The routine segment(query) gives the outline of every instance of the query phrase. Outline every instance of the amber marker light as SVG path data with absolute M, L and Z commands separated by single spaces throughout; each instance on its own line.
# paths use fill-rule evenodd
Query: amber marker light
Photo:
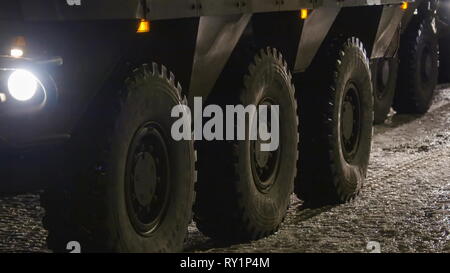
M 304 20 L 308 18 L 309 14 L 308 9 L 301 9 L 300 14 L 300 18 Z
M 137 33 L 146 33 L 150 32 L 150 22 L 148 20 L 142 19 L 139 24 L 137 31 Z
M 404 10 L 408 9 L 408 2 L 402 2 L 401 6 L 400 6 L 402 10 Z

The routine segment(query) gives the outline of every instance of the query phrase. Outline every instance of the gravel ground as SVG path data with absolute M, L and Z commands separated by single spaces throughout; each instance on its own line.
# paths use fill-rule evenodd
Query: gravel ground
M 304 208 L 301 201 L 294 197 L 285 222 L 277 233 L 267 238 L 246 244 L 234 245 L 225 245 L 205 237 L 196 229 L 194 224 L 190 226 L 186 248 L 187 252 L 368 252 L 367 245 L 370 240 L 380 243 L 381 252 L 450 252 L 450 87 L 441 87 L 430 112 L 422 117 L 395 115 L 383 125 L 376 127 L 369 175 L 360 197 L 348 204 L 311 209 Z M 35 193 L 0 198 L 0 252 L 48 252 L 45 245 L 46 232 L 42 227 L 40 221 L 44 211 L 39 207 L 39 198 Z

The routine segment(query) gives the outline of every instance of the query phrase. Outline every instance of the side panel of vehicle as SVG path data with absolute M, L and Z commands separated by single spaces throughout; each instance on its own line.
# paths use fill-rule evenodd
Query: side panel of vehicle
M 58 100 L 53 107 L 49 106 L 35 115 L 5 118 L 0 127 L 3 139 L 11 145 L 21 145 L 37 141 L 70 135 L 97 93 L 104 88 L 109 79 L 116 78 L 117 68 L 123 68 L 125 63 L 130 69 L 135 65 L 153 61 L 164 65 L 175 74 L 182 86 L 185 93 L 191 97 L 200 95 L 206 97 L 213 87 L 239 40 L 250 35 L 255 47 L 262 48 L 269 46 L 274 47 L 282 52 L 292 71 L 300 72 L 306 69 L 325 40 L 339 36 L 357 36 L 363 41 L 370 56 L 376 57 L 384 53 L 387 43 L 395 31 L 395 24 L 382 32 L 386 22 L 402 14 L 395 11 L 400 6 L 385 7 L 381 6 L 349 7 L 342 8 L 326 5 L 313 11 L 306 20 L 299 19 L 299 11 L 271 12 L 241 15 L 207 16 L 196 18 L 151 21 L 151 32 L 143 34 L 135 34 L 138 20 L 115 20 L 44 22 L 40 21 L 11 23 L 10 21 L 0 24 L 2 41 L 11 41 L 17 36 L 24 36 L 28 42 L 29 53 L 34 56 L 61 56 L 65 62 L 62 66 L 49 71 L 58 88 Z M 11 42 L 5 42 L 1 54 L 8 54 Z M 132 0 L 135 9 L 141 9 L 142 5 Z M 24 5 L 33 5 L 31 1 L 23 1 Z M 127 5 L 127 10 L 133 9 Z
M 398 8 L 398 6 L 387 6 L 384 7 L 378 28 L 373 50 L 371 56 L 372 59 L 379 58 L 388 57 L 392 57 L 396 50 L 389 50 L 393 40 L 397 40 L 396 41 L 398 47 L 398 43 L 401 21 L 406 11 Z
M 104 0 L 89 1 L 81 0 L 26 0 L 21 0 L 20 2 L 23 18 L 29 21 L 70 20 L 99 20 L 140 18 L 145 14 L 143 1 L 139 0 L 116 1 Z
M 207 96 L 209 92 L 213 87 L 216 81 L 242 35 L 249 23 L 252 15 L 249 14 L 245 15 L 217 16 L 206 16 L 200 18 L 192 74 L 189 89 L 189 95 L 190 99 L 195 96 Z

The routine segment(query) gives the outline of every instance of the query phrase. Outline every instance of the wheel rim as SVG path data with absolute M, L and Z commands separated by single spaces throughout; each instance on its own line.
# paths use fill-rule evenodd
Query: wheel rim
M 261 144 L 267 143 L 260 139 L 258 134 L 257 140 L 251 141 L 250 149 L 251 159 L 251 166 L 255 184 L 259 191 L 263 193 L 267 193 L 274 184 L 276 175 L 278 171 L 280 155 L 280 147 L 274 151 L 261 151 Z M 271 126 L 270 122 L 271 118 L 271 114 L 270 107 L 275 104 L 273 100 L 268 98 L 262 100 L 258 106 L 264 105 L 267 106 L 268 111 L 267 118 L 267 127 L 270 132 L 271 130 Z
M 165 214 L 169 200 L 170 185 L 169 181 L 169 158 L 165 142 L 159 126 L 155 123 L 147 123 L 138 129 L 132 141 L 128 156 L 125 178 L 125 194 L 128 214 L 131 222 L 136 231 L 142 235 L 150 235 L 160 226 Z
M 349 164 L 354 159 L 356 154 L 358 150 L 361 132 L 361 104 L 358 90 L 355 84 L 349 83 L 344 93 L 344 94 L 340 117 L 341 117 L 341 135 L 342 151 L 345 159 Z

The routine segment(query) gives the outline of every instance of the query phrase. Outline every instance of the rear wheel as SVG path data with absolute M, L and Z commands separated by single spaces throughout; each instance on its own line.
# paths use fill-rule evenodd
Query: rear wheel
M 427 15 L 424 19 L 414 18 L 403 35 L 401 41 L 400 49 L 399 53 L 400 61 L 397 83 L 397 89 L 393 106 L 398 113 L 419 114 L 423 114 L 427 112 L 431 105 L 435 89 L 438 79 L 438 39 L 434 19 Z
M 180 88 L 176 86 L 172 75 L 168 76 L 164 67 L 160 70 L 155 63 L 152 67 L 144 66 L 135 71 L 131 79 L 127 81 L 126 91 L 122 99 L 113 105 L 109 111 L 102 114 L 96 112 L 98 118 L 93 124 L 98 124 L 98 128 L 87 128 L 76 135 L 66 154 L 68 158 L 63 167 L 64 172 L 60 180 L 49 188 L 41 198 L 43 206 L 46 210 L 44 225 L 49 230 L 48 241 L 49 248 L 55 251 L 65 251 L 67 242 L 76 241 L 81 244 L 81 251 L 132 252 L 172 252 L 182 250 L 183 243 L 191 217 L 191 207 L 194 197 L 194 151 L 192 141 L 174 141 L 170 135 L 172 123 L 171 112 L 172 108 L 181 105 Z
M 395 93 L 398 65 L 398 60 L 397 56 L 392 58 L 382 58 L 374 60 L 374 62 L 371 67 L 372 73 L 372 78 L 374 98 L 374 123 L 379 124 L 383 123 L 386 119 L 391 109 Z
M 300 145 L 299 178 L 296 184 L 295 191 L 297 195 L 311 205 L 320 205 L 324 204 L 349 201 L 359 193 L 366 175 L 371 147 L 373 116 L 373 99 L 371 77 L 368 58 L 361 42 L 356 38 L 351 38 L 344 42 L 335 42 L 327 48 L 329 50 L 320 55 L 299 85 L 301 89 L 299 93 L 300 113 Z
M 298 142 L 297 123 L 297 109 L 291 77 L 286 64 L 278 51 L 269 48 L 256 55 L 254 63 L 250 65 L 248 74 L 244 80 L 244 87 L 240 93 L 239 99 L 233 103 L 246 106 L 251 105 L 258 107 L 265 106 L 272 115 L 266 123 L 270 130 L 276 130 L 275 124 L 270 122 L 271 118 L 280 119 L 279 130 L 279 147 L 272 147 L 277 149 L 266 151 L 262 150 L 262 144 L 268 144 L 259 139 L 250 141 L 248 132 L 249 122 L 245 122 L 246 138 L 242 140 L 217 143 L 204 143 L 199 151 L 199 179 L 197 190 L 198 195 L 194 209 L 194 218 L 200 231 L 210 237 L 230 241 L 242 241 L 255 240 L 275 232 L 285 217 L 293 189 L 293 184 L 296 173 L 297 149 Z M 270 112 L 278 106 L 279 112 Z

